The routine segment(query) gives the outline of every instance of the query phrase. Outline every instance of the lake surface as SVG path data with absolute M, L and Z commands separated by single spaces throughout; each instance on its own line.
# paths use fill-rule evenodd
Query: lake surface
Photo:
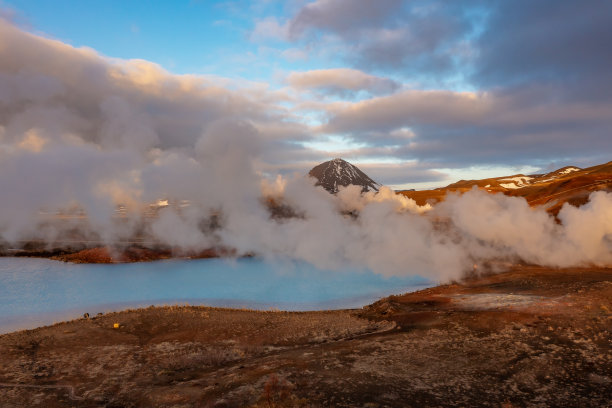
M 318 269 L 308 263 L 293 261 L 268 262 L 256 258 L 232 260 L 218 259 L 192 260 L 175 260 L 141 263 L 103 265 L 99 264 L 72 264 L 44 259 L 0 257 L 0 333 L 50 324 L 79 317 L 86 312 L 93 316 L 97 313 L 121 310 L 130 307 L 142 307 L 153 305 L 185 304 L 262 309 L 276 308 L 284 310 L 313 310 L 361 307 L 387 295 L 420 289 L 434 284 L 419 276 L 396 277 L 384 277 L 367 270 L 350 270 L 330 271 Z

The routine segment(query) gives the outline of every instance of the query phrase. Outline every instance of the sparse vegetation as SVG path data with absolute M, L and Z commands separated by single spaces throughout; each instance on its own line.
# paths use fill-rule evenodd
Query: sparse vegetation
M 612 269 L 551 269 L 522 265 L 501 274 L 474 276 L 466 281 L 387 298 L 361 310 L 310 312 L 259 311 L 187 306 L 153 307 L 95 316 L 28 331 L 0 335 L 0 399 L 6 406 L 52 407 L 131 406 L 239 407 L 384 406 L 562 406 L 601 407 L 612 399 L 612 314 Z M 113 329 L 113 322 L 120 322 L 119 329 Z

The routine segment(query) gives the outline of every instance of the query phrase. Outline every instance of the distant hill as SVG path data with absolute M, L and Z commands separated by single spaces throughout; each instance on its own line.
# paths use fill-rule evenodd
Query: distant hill
M 372 191 L 378 191 L 381 185 L 373 180 L 358 168 L 350 163 L 340 158 L 338 158 L 319 164 L 310 170 L 309 175 L 317 179 L 316 185 L 320 185 L 328 191 L 333 194 L 337 193 L 340 186 L 356 185 L 361 186 L 363 192 Z
M 414 199 L 420 206 L 428 202 L 435 202 L 443 200 L 448 192 L 464 192 L 470 190 L 474 186 L 492 193 L 502 193 L 509 196 L 516 196 L 525 198 L 530 205 L 544 205 L 549 212 L 556 215 L 566 202 L 576 206 L 586 203 L 591 192 L 601 190 L 612 192 L 612 162 L 583 169 L 575 166 L 568 166 L 546 174 L 522 175 L 524 174 L 477 180 L 462 180 L 444 187 L 431 190 L 413 191 L 403 191 L 398 193 Z

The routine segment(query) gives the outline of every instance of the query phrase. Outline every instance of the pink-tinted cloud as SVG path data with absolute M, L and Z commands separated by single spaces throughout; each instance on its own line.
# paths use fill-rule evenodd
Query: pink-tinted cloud
M 341 95 L 349 93 L 356 93 L 360 91 L 364 91 L 374 95 L 387 94 L 396 91 L 400 86 L 400 84 L 392 80 L 367 74 L 358 70 L 346 68 L 338 68 L 334 69 L 329 69 L 315 70 L 303 72 L 294 72 L 288 75 L 286 80 L 289 85 L 300 90 L 311 90 L 326 94 L 336 94 Z

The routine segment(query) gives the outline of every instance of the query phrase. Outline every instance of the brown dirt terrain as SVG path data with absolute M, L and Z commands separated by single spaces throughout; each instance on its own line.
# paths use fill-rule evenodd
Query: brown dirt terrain
M 516 265 L 504 273 L 472 278 L 465 281 L 383 299 L 363 309 L 321 312 L 261 312 L 200 307 L 165 307 L 126 311 L 0 336 L 0 407 L 320 407 L 435 407 L 440 406 L 543 407 L 611 407 L 612 393 L 612 269 L 591 268 L 558 270 Z
M 560 173 L 563 169 L 547 174 L 532 176 L 530 184 L 517 188 L 504 188 L 502 184 L 513 177 L 525 176 L 519 175 L 478 180 L 462 180 L 444 187 L 431 190 L 411 191 L 403 191 L 399 193 L 415 200 L 419 206 L 428 203 L 434 204 L 444 200 L 449 193 L 463 193 L 471 190 L 474 186 L 492 193 L 502 193 L 509 196 L 523 197 L 532 206 L 544 206 L 549 213 L 556 216 L 559 212 L 564 203 L 568 203 L 578 207 L 586 203 L 590 194 L 596 191 L 603 191 L 612 192 L 612 162 L 571 172 L 566 174 Z
M 0 256 L 35 257 L 48 258 L 54 260 L 73 263 L 100 264 L 143 262 L 149 262 L 172 258 L 193 259 L 204 259 L 224 257 L 235 257 L 236 251 L 222 247 L 216 248 L 209 248 L 198 251 L 187 251 L 179 249 L 165 248 L 148 248 L 141 246 L 131 245 L 133 246 L 121 247 L 99 246 L 90 248 L 74 250 L 68 249 L 40 250 L 20 250 L 19 252 L 5 253 L 0 252 Z
M 152 249 L 132 246 L 125 248 L 120 248 L 98 247 L 86 249 L 76 252 L 50 256 L 51 259 L 67 262 L 78 263 L 119 263 L 146 262 L 172 258 L 206 259 L 211 258 L 234 256 L 236 252 L 222 248 L 211 248 L 200 251 L 192 251 L 190 252 L 167 249 Z

